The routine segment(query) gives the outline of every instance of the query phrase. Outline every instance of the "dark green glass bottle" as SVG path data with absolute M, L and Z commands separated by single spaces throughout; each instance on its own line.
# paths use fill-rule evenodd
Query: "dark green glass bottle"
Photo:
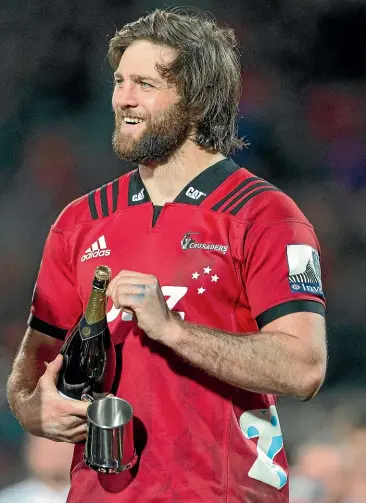
M 58 375 L 57 388 L 60 394 L 65 397 L 80 400 L 83 394 L 88 394 L 94 399 L 103 398 L 111 392 L 116 370 L 116 359 L 114 346 L 112 341 L 106 318 L 106 291 L 111 278 L 111 270 L 106 266 L 97 266 L 92 284 L 92 289 L 85 312 L 66 340 L 61 350 L 64 361 L 63 366 Z

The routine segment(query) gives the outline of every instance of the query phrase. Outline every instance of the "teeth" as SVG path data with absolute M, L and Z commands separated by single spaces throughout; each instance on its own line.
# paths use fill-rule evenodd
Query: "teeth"
M 123 119 L 125 123 L 133 123 L 135 124 L 143 122 L 143 119 L 136 118 L 124 117 L 124 119 Z

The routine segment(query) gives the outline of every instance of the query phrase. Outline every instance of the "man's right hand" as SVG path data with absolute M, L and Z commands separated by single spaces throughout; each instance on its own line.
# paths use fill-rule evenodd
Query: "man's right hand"
M 63 357 L 59 354 L 55 359 L 46 365 L 46 369 L 44 373 L 40 378 L 34 391 L 27 400 L 28 404 L 25 408 L 27 416 L 26 420 L 22 422 L 24 428 L 33 435 L 45 437 L 54 441 L 74 443 L 80 442 L 86 440 L 87 425 L 86 424 L 87 419 L 86 413 L 90 402 L 67 399 L 60 396 L 56 388 L 57 376 L 63 364 Z

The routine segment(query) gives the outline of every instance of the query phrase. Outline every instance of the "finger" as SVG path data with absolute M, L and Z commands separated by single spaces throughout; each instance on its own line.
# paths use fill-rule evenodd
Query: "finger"
M 86 423 L 83 424 L 78 426 L 70 429 L 67 432 L 67 436 L 70 438 L 74 438 L 74 437 L 87 434 L 88 428 Z
M 115 292 L 113 300 L 114 304 L 117 309 L 121 308 L 123 311 L 128 312 L 135 315 L 138 308 L 141 308 L 143 302 L 144 302 L 146 295 L 145 293 L 141 291 L 136 290 L 131 293 L 125 293 Z
M 138 301 L 138 305 L 148 292 L 158 292 L 159 295 L 160 286 L 156 277 L 152 275 L 142 274 L 134 277 L 128 276 L 124 276 L 120 275 L 113 284 L 110 284 L 109 296 L 110 296 L 116 308 L 117 309 L 123 305 L 128 308 L 129 300 L 126 305 L 122 304 L 118 299 L 119 295 L 123 294 L 136 296 L 136 299 L 131 299 Z
M 69 401 L 69 405 L 65 406 L 65 412 L 68 414 L 76 416 L 77 418 L 86 419 L 87 415 L 87 410 L 90 405 L 90 401 L 84 401 L 78 400 L 72 401 L 68 399 L 63 399 Z
M 111 297 L 112 300 L 115 306 L 116 308 L 117 306 L 115 302 L 114 303 L 115 295 L 115 290 L 117 285 L 120 280 L 120 274 L 122 273 L 119 273 L 115 279 L 110 282 L 106 291 L 106 295 Z
M 127 283 L 122 280 L 119 280 L 113 287 L 111 291 L 110 296 L 113 302 L 116 300 L 117 296 L 119 293 L 130 294 L 134 293 L 134 291 L 140 286 L 136 285 L 135 285 L 130 282 Z
M 136 272 L 135 271 L 121 270 L 111 281 L 108 286 L 106 293 L 107 296 L 110 296 L 112 291 L 117 283 L 121 281 L 121 282 L 125 282 L 131 280 L 130 282 L 139 282 L 143 283 L 148 281 L 152 276 L 148 274 Z
M 120 309 L 124 311 L 133 315 L 135 315 L 135 307 L 136 301 L 134 301 L 132 297 L 123 296 L 115 294 L 113 298 L 112 297 L 115 308 Z
M 74 437 L 68 442 L 75 444 L 83 442 L 84 444 L 85 440 L 86 442 L 87 436 L 86 434 L 81 434 L 79 435 Z
M 140 305 L 144 300 L 148 293 L 148 287 L 143 284 L 122 284 L 118 283 L 115 287 L 111 295 L 112 300 L 116 308 L 129 308 L 133 310 Z
M 149 289 L 149 286 L 144 283 L 139 284 L 133 283 L 122 284 L 120 282 L 116 287 L 115 289 L 116 295 L 124 295 L 133 297 L 136 296 L 137 298 L 144 297 L 145 297 Z
M 86 439 L 88 435 L 87 429 L 80 429 L 82 428 L 76 429 L 76 428 L 72 430 L 68 430 L 63 436 L 62 441 L 64 442 L 68 442 L 72 444 L 76 444 L 80 442 L 85 442 Z
M 126 276 L 126 274 L 124 273 L 128 272 L 127 276 L 133 277 L 137 277 L 141 274 L 130 271 L 126 271 L 122 270 L 111 280 L 108 286 L 106 293 L 106 295 L 110 295 L 115 286 L 120 280 Z
M 148 277 L 152 275 L 148 274 L 135 271 L 126 270 L 122 270 L 118 275 L 119 275 L 122 277 L 126 277 L 128 276 L 136 278 L 137 277 Z
M 63 365 L 63 356 L 59 353 L 54 360 L 48 363 L 47 362 L 46 369 L 44 375 L 48 376 L 56 385 L 58 373 L 61 369 Z
M 63 427 L 68 430 L 69 430 L 83 426 L 87 424 L 87 419 L 86 417 L 72 416 L 68 416 L 65 420 L 64 418 Z
M 86 423 L 82 425 L 73 429 L 69 430 L 69 435 L 70 442 L 74 443 L 85 442 L 87 438 L 87 435 L 88 427 Z

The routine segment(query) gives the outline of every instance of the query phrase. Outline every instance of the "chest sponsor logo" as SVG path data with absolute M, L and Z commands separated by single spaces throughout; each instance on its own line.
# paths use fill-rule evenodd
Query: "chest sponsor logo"
M 191 236 L 195 235 L 199 235 L 199 233 L 187 232 L 183 237 L 181 241 L 181 246 L 183 250 L 201 249 L 211 251 L 217 251 L 226 254 L 228 250 L 228 246 L 224 245 L 209 243 L 199 242 L 195 240 L 196 239 Z
M 307 293 L 314 294 L 319 296 L 323 296 L 319 255 L 317 251 L 309 245 L 301 244 L 295 245 L 287 245 L 287 256 L 289 271 L 289 280 L 290 288 L 293 293 Z
M 201 197 L 204 196 L 208 195 L 207 194 L 194 188 L 194 187 L 191 186 L 187 189 L 186 194 L 186 195 L 192 199 L 197 200 Z
M 112 250 L 108 249 L 104 235 L 100 237 L 86 250 L 85 249 L 85 253 L 81 258 L 81 262 L 84 262 L 93 258 L 101 257 L 105 257 L 110 255 L 111 251 Z
M 132 200 L 133 202 L 137 202 L 143 200 L 145 196 L 144 193 L 144 188 L 143 188 L 136 194 L 132 195 Z

